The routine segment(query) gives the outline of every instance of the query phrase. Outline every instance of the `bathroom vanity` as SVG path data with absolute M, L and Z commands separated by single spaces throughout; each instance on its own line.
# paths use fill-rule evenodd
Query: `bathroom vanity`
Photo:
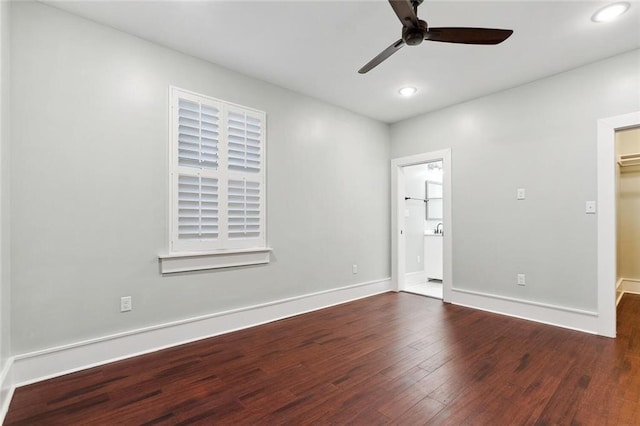
M 427 279 L 434 279 L 443 280 L 443 234 L 438 234 L 425 232 L 424 237 L 424 262 L 425 272 Z

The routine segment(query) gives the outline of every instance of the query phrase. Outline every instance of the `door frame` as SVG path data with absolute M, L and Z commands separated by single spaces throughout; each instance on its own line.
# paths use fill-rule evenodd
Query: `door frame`
M 597 271 L 599 327 L 598 334 L 610 337 L 616 337 L 616 305 L 615 298 L 617 275 L 617 207 L 616 203 L 617 191 L 616 181 L 615 132 L 640 125 L 640 111 L 626 114 L 600 119 L 597 123 L 597 231 Z
M 448 303 L 451 299 L 452 285 L 452 244 L 453 226 L 451 212 L 452 189 L 451 180 L 451 149 L 436 151 L 398 158 L 391 160 L 391 238 L 392 242 L 391 259 L 391 277 L 393 290 L 397 292 L 405 289 L 406 258 L 404 226 L 405 228 L 404 206 L 405 188 L 404 167 L 442 160 L 443 164 L 443 227 L 444 231 L 443 238 L 443 301 Z

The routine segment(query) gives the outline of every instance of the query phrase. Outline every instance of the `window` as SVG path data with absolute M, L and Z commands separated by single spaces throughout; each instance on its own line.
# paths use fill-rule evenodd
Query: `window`
M 171 88 L 171 161 L 171 229 L 170 254 L 162 257 L 162 273 L 260 263 L 268 262 L 269 251 L 266 247 L 265 212 L 265 161 L 266 143 L 265 113 L 180 89 Z M 178 266 L 186 262 L 177 262 L 181 258 L 189 258 L 190 266 Z M 165 264 L 174 266 L 166 271 Z

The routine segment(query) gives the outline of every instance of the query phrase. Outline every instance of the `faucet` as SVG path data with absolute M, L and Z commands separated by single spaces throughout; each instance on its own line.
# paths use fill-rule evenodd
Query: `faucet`
M 440 227 L 444 225 L 443 224 L 441 221 L 439 224 L 438 222 L 435 232 L 437 234 L 441 234 L 443 233 L 443 229 Z

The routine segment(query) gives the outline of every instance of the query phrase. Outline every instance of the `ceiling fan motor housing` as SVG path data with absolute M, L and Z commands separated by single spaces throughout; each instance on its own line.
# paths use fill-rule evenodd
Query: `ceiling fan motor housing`
M 424 20 L 419 20 L 419 26 L 414 28 L 403 27 L 402 34 L 402 38 L 407 45 L 412 46 L 418 45 L 422 43 L 428 30 L 427 24 Z

